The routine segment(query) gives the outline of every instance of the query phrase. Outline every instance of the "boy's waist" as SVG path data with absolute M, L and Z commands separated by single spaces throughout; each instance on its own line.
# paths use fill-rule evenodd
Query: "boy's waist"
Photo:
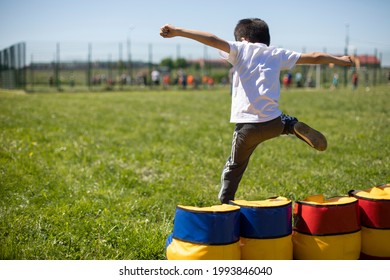
M 231 123 L 264 123 L 268 122 L 273 121 L 278 118 L 282 115 L 282 112 L 279 110 L 276 111 L 271 113 L 267 115 L 264 114 L 260 116 L 261 115 L 251 113 L 243 112 L 235 114 L 232 112 L 230 120 Z

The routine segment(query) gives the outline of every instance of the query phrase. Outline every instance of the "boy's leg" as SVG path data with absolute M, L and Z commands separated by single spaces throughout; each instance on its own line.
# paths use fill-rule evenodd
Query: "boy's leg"
M 281 117 L 282 123 L 284 124 L 284 128 L 282 134 L 295 134 L 294 131 L 294 126 L 298 121 L 298 119 L 292 116 L 286 115 L 287 114 L 282 114 Z
M 235 195 L 236 191 L 249 162 L 250 157 L 254 150 L 256 146 L 251 149 L 244 148 L 246 145 L 245 141 L 246 135 L 238 129 L 239 125 L 237 125 L 233 135 L 231 155 L 229 157 L 226 163 L 222 172 L 221 179 L 221 188 L 218 197 L 222 204 L 223 203 L 228 204 L 230 200 L 234 200 Z
M 326 150 L 327 146 L 327 141 L 324 135 L 318 131 L 312 128 L 306 124 L 302 122 L 298 121 L 298 119 L 294 117 L 282 114 L 281 118 L 285 125 L 285 127 L 282 134 L 293 134 L 305 142 L 312 147 L 320 151 Z
M 230 200 L 234 200 L 236 191 L 237 193 L 238 186 L 247 167 L 249 160 L 250 155 L 245 162 L 240 163 L 235 163 L 231 157 L 229 157 L 226 163 L 222 172 L 221 179 L 221 187 L 220 191 L 218 195 L 219 200 L 224 204 L 228 204 Z
M 248 124 L 237 124 L 233 135 L 232 148 L 231 154 L 224 167 L 221 177 L 221 189 L 218 196 L 222 203 L 229 203 L 230 200 L 234 200 L 235 194 L 238 188 L 238 186 L 248 165 L 250 157 L 258 145 L 262 142 L 280 135 L 283 128 L 283 124 L 280 118 L 264 123 Z

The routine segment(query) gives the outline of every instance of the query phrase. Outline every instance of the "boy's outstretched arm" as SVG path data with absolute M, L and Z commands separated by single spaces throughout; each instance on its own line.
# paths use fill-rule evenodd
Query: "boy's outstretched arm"
M 335 56 L 325 53 L 318 52 L 315 52 L 311 53 L 302 53 L 296 64 L 329 64 L 331 63 L 342 66 L 352 66 L 354 62 L 354 58 L 350 56 Z
M 178 36 L 188 38 L 218 49 L 228 53 L 230 52 L 230 47 L 227 41 L 224 40 L 210 33 L 196 30 L 191 30 L 173 26 L 169 24 L 165 24 L 167 25 L 162 26 L 160 30 L 160 35 L 165 38 L 170 38 Z

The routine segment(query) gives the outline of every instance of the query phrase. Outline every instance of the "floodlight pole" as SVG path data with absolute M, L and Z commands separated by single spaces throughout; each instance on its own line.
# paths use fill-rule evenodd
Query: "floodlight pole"
M 177 60 L 181 58 L 181 48 L 180 44 L 177 44 L 176 47 L 176 60 Z
M 131 83 L 133 80 L 133 70 L 132 59 L 131 42 L 131 33 L 135 28 L 135 26 L 131 26 L 129 29 L 129 32 L 127 40 L 127 44 L 128 60 L 128 69 Z

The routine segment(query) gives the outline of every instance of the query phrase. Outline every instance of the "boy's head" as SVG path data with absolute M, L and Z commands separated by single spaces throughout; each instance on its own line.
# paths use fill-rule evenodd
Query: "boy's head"
M 256 18 L 250 18 L 246 19 L 243 19 L 238 22 L 235 28 L 234 32 L 235 40 L 237 41 L 241 41 L 244 39 L 249 42 L 254 43 L 262 43 L 268 46 L 270 45 L 270 37 L 269 30 L 268 26 L 266 22 L 260 19 Z

